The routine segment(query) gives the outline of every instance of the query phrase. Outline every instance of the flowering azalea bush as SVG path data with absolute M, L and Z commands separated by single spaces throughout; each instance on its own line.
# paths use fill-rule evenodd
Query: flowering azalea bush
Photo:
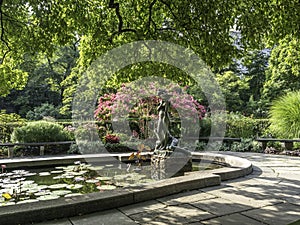
M 169 101 L 171 105 L 169 112 L 173 128 L 177 126 L 181 119 L 190 120 L 194 123 L 202 119 L 206 113 L 205 108 L 190 95 L 186 93 L 186 88 L 182 88 L 174 83 L 170 83 L 165 84 L 163 79 L 156 81 L 141 81 L 133 82 L 127 85 L 123 85 L 117 93 L 105 94 L 99 98 L 98 105 L 94 113 L 95 118 L 98 122 L 99 128 L 104 136 L 103 129 L 105 126 L 106 132 L 110 132 L 117 127 L 119 133 L 122 132 L 122 128 L 124 128 L 124 132 L 129 127 L 132 136 L 138 138 L 147 138 L 152 135 L 150 131 L 153 131 L 154 123 L 158 118 L 158 113 L 157 109 L 159 102 L 161 99 Z M 164 90 L 165 96 L 158 96 L 159 90 Z
M 117 136 L 113 134 L 108 134 L 103 138 L 105 139 L 105 143 L 119 143 L 120 142 L 120 138 Z

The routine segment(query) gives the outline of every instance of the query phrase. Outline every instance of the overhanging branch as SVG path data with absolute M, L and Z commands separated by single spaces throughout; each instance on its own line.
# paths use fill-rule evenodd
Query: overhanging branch
M 111 43 L 115 35 L 120 35 L 122 33 L 128 32 L 132 32 L 136 34 L 138 32 L 134 29 L 130 29 L 130 28 L 123 29 L 123 18 L 120 13 L 120 8 L 119 3 L 115 3 L 114 0 L 110 0 L 109 4 L 109 8 L 111 8 L 115 9 L 116 14 L 119 22 L 118 27 L 118 31 L 113 33 L 110 39 L 110 41 Z
M 3 0 L 0 0 L 0 21 L 1 33 L 0 38 L 3 43 L 4 43 L 7 48 L 7 51 L 5 51 L 2 58 L 0 63 L 4 63 L 3 62 L 6 56 L 11 49 L 8 43 L 5 39 L 4 37 L 5 31 L 3 20 L 3 11 L 2 13 Z

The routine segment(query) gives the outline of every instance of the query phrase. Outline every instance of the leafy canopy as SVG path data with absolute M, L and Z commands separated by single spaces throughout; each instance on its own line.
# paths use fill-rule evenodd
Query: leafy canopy
M 78 72 L 85 69 L 97 56 L 115 47 L 132 41 L 149 39 L 169 41 L 191 48 L 198 54 L 212 67 L 217 67 L 228 63 L 232 58 L 238 56 L 244 49 L 259 47 L 265 42 L 272 44 L 289 34 L 299 36 L 300 5 L 298 0 L 287 1 L 283 0 L 272 1 L 256 0 L 216 0 L 212 1 L 206 0 L 202 1 L 194 0 L 130 0 L 117 2 L 112 0 L 108 1 L 100 0 L 81 1 L 75 0 L 49 0 L 45 1 L 25 0 L 0 0 L 0 57 L 1 61 L 0 70 L 0 95 L 7 95 L 12 88 L 22 88 L 27 78 L 27 74 L 19 68 L 25 53 L 36 54 L 42 52 L 50 56 L 58 47 L 69 44 L 75 40 L 79 43 L 80 57 L 78 63 Z M 234 44 L 236 36 L 232 34 L 232 30 L 236 31 L 241 37 L 242 48 L 238 48 Z

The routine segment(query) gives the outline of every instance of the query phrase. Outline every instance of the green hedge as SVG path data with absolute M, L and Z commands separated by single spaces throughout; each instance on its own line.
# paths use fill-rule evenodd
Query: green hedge
M 14 129 L 14 130 L 11 136 L 11 140 L 14 142 L 21 142 L 19 143 L 26 142 L 47 142 L 64 141 L 73 140 L 72 134 L 64 129 L 64 127 L 54 122 L 41 121 L 37 121 L 35 122 L 31 122 L 26 124 L 25 126 Z
M 268 129 L 270 125 L 270 123 L 268 119 L 257 119 L 243 116 L 243 115 L 231 113 L 227 115 L 226 122 L 226 130 L 225 135 L 226 137 L 245 138 L 254 138 L 259 136 L 264 136 Z M 200 131 L 200 135 L 201 137 L 205 137 L 210 136 L 211 127 L 212 119 L 208 117 L 203 119 L 200 123 L 201 130 Z M 213 121 L 217 124 L 218 124 L 218 119 L 220 118 L 217 118 Z
M 7 114 L 4 110 L 0 111 L 0 142 L 3 143 L 12 141 L 10 139 L 12 133 L 14 129 L 22 126 L 25 125 L 26 121 L 27 120 L 23 119 L 18 115 L 14 113 Z

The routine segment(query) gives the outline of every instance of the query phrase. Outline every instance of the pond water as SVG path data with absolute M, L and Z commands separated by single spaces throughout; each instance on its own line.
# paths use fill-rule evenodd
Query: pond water
M 130 168 L 129 165 L 126 169 L 126 164 L 122 164 L 117 168 L 112 165 L 108 164 L 104 166 L 95 166 L 77 161 L 72 165 L 64 166 L 60 166 L 49 168 L 44 168 L 24 170 L 14 170 L 8 171 L 2 169 L 2 173 L 0 173 L 0 206 L 19 204 L 33 202 L 55 199 L 62 197 L 70 197 L 80 195 L 87 193 L 106 191 L 138 184 L 153 182 L 154 181 L 151 177 L 151 166 L 143 166 L 143 170 L 138 170 Z M 208 164 L 197 162 L 193 162 L 193 170 L 213 169 L 221 167 L 221 165 L 213 164 Z

